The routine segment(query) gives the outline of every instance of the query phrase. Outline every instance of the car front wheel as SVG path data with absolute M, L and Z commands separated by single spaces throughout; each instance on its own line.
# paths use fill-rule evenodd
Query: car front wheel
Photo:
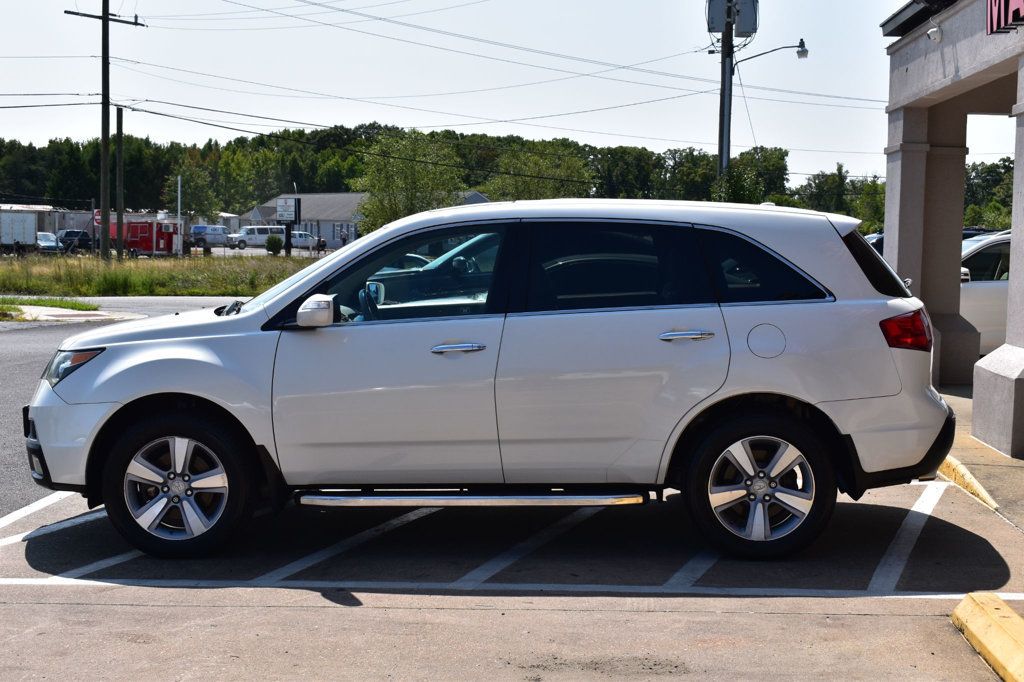
M 832 514 L 837 499 L 834 469 L 822 440 L 807 424 L 786 413 L 766 412 L 734 421 L 725 422 L 710 430 L 698 446 L 684 485 L 693 518 L 708 539 L 727 553 L 747 558 L 772 558 L 792 553 L 806 547 L 821 533 Z
M 251 478 L 244 464 L 245 443 L 228 429 L 200 415 L 189 414 L 175 418 L 163 417 L 128 429 L 115 443 L 104 471 L 103 496 L 110 521 L 128 541 L 143 551 L 156 556 L 177 557 L 203 555 L 220 547 L 247 512 Z

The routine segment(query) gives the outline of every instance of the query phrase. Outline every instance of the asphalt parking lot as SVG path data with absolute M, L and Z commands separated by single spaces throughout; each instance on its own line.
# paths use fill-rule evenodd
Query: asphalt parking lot
M 785 561 L 743 562 L 719 556 L 690 531 L 680 500 L 608 509 L 361 509 L 324 511 L 290 506 L 278 515 L 256 518 L 218 555 L 204 560 L 162 561 L 138 554 L 115 533 L 101 508 L 89 511 L 79 495 L 47 492 L 29 481 L 16 408 L 30 397 L 42 365 L 61 339 L 85 327 L 80 324 L 0 332 L 0 363 L 6 380 L 0 424 L 0 679 L 75 675 L 119 678 L 146 675 L 180 678 L 455 677 L 524 680 L 677 676 L 750 678 L 766 676 L 937 679 L 995 679 L 992 672 L 949 622 L 949 613 L 966 591 L 996 591 L 1014 605 L 1024 605 L 1024 532 L 953 485 L 936 481 L 871 491 L 857 503 L 843 496 L 823 538 L 806 551 Z M 162 312 L 212 305 L 209 299 L 104 300 L 110 310 Z
M 965 591 L 998 591 L 1008 600 L 1024 600 L 1024 534 L 953 485 L 934 482 L 872 491 L 858 503 L 842 497 L 827 533 L 807 551 L 786 561 L 741 562 L 719 556 L 689 531 L 679 499 L 633 508 L 587 509 L 444 509 L 323 511 L 296 507 L 254 521 L 218 556 L 203 560 L 163 561 L 140 555 L 121 540 L 100 510 L 88 511 L 79 496 L 59 494 L 43 498 L 30 510 L 0 519 L 0 633 L 8 653 L 0 658 L 0 675 L 55 674 L 71 662 L 85 675 L 101 674 L 123 659 L 124 673 L 168 673 L 187 678 L 212 670 L 229 677 L 258 670 L 277 676 L 366 673 L 370 676 L 489 676 L 523 679 L 692 673 L 749 677 L 784 667 L 790 676 L 907 677 L 938 679 L 987 679 L 991 672 L 948 622 L 948 612 Z M 202 647 L 207 657 L 179 660 L 181 648 Z

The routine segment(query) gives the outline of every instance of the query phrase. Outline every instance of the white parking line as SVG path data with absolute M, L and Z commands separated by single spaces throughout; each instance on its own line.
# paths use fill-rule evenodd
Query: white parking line
M 344 539 L 328 547 L 301 558 L 275 570 L 252 579 L 249 584 L 257 586 L 273 584 L 310 567 L 326 559 L 342 553 L 379 537 L 388 532 L 439 510 L 439 508 L 420 508 Z
M 874 593 L 890 593 L 894 591 L 923 528 L 949 483 L 936 481 L 928 484 L 904 519 L 901 525 L 875 570 L 868 587 L 868 591 Z
M 74 494 L 73 492 L 62 491 L 55 492 L 45 497 L 8 514 L 0 518 L 0 528 L 6 527 L 27 516 L 35 512 Z
M 718 560 L 720 556 L 712 550 L 705 550 L 695 555 L 680 568 L 662 587 L 667 591 L 682 591 L 692 587 Z
M 512 564 L 601 511 L 601 507 L 590 507 L 576 510 L 521 542 L 469 572 L 451 584 L 452 588 L 471 590 L 477 587 Z
M 101 560 L 67 571 L 56 576 L 52 576 L 49 580 L 58 581 L 65 579 L 75 579 L 106 568 L 143 556 L 143 553 L 137 550 L 132 550 L 128 552 Z
M 33 530 L 2 538 L 0 538 L 0 547 L 21 542 L 25 540 L 29 540 L 71 527 L 72 527 L 106 517 L 106 511 L 101 509 L 96 511 L 37 528 Z

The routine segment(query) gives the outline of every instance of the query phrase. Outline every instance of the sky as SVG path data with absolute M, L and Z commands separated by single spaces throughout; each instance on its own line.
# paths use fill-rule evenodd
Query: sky
M 717 153 L 719 56 L 710 54 L 703 0 L 201 0 L 110 0 L 111 11 L 126 17 L 137 15 L 148 27 L 111 25 L 111 89 L 114 102 L 251 131 L 376 122 L 428 130 L 441 128 L 543 139 L 565 137 L 596 145 L 638 145 L 654 150 L 693 146 Z M 734 86 L 733 155 L 754 144 L 790 148 L 791 183 L 842 162 L 853 175 L 884 175 L 888 62 L 879 24 L 905 0 L 762 0 L 759 32 L 736 57 L 743 58 L 805 39 L 811 56 L 801 61 L 791 48 L 742 63 Z M 8 17 L 0 50 L 0 106 L 99 100 L 100 74 L 100 21 L 63 14 L 66 9 L 98 14 L 100 0 L 5 0 Z M 0 109 L 0 137 L 41 144 L 54 137 L 91 138 L 99 135 L 99 106 Z M 137 111 L 125 112 L 125 132 L 163 142 L 202 143 L 211 138 L 227 141 L 244 133 Z M 1013 123 L 1008 117 L 972 117 L 969 126 L 970 161 L 993 161 L 1013 150 Z M 74 93 L 31 97 L 26 93 Z M 613 68 L 644 63 L 632 71 Z

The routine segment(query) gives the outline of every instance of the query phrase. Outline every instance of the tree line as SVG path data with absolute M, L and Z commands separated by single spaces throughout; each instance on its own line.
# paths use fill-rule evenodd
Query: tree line
M 164 144 L 131 135 L 124 137 L 125 205 L 134 210 L 173 209 L 177 201 L 176 175 L 183 176 L 182 211 L 190 216 L 214 216 L 219 211 L 241 214 L 281 193 L 367 191 L 371 195 L 362 207 L 364 231 L 413 212 L 457 203 L 460 190 L 477 189 L 493 200 L 577 197 L 710 200 L 776 204 L 843 213 L 862 219 L 866 231 L 880 230 L 884 222 L 884 182 L 877 177 L 852 177 L 841 164 L 791 184 L 787 149 L 757 146 L 732 157 L 729 174 L 718 178 L 717 155 L 692 147 L 656 152 L 637 146 L 595 146 L 568 139 L 530 140 L 514 135 L 467 134 L 449 130 L 425 133 L 372 123 L 309 131 L 288 129 L 222 143 L 211 139 L 203 145 Z M 0 139 L 0 202 L 47 203 L 73 208 L 87 208 L 99 185 L 99 142 L 59 138 L 41 146 Z M 990 164 L 976 163 L 967 167 L 965 224 L 1001 227 L 1009 225 L 1013 161 L 1008 158 Z

